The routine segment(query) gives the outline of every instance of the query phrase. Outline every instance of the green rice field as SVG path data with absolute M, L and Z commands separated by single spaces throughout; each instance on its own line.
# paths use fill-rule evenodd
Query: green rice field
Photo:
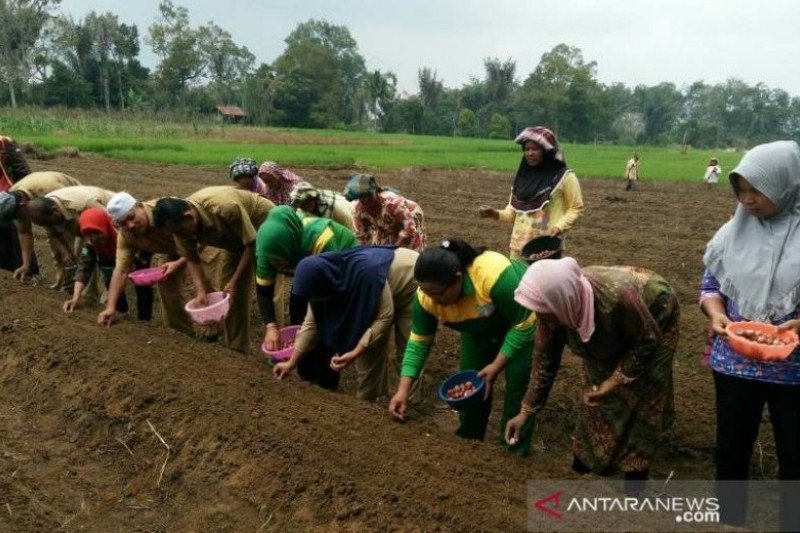
M 286 166 L 309 166 L 333 168 L 354 167 L 374 170 L 408 168 L 473 169 L 513 172 L 521 160 L 519 147 L 510 140 L 496 140 L 328 130 L 310 130 L 224 125 L 212 117 L 161 116 L 82 111 L 2 108 L 0 112 L 0 134 L 11 136 L 23 143 L 30 143 L 40 150 L 50 152 L 66 147 L 74 147 L 83 152 L 129 161 L 206 166 L 227 166 L 235 157 L 248 156 L 260 160 L 274 160 Z M 620 178 L 630 155 L 635 151 L 641 155 L 641 173 L 643 181 L 701 181 L 708 158 L 718 156 L 724 173 L 733 168 L 741 157 L 740 153 L 666 146 L 662 147 L 567 143 L 562 146 L 569 166 L 581 177 Z

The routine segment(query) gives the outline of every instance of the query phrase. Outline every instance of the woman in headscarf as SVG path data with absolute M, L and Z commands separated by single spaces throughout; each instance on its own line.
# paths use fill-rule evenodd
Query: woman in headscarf
M 340 251 L 359 246 L 351 230 L 329 219 L 314 217 L 301 217 L 288 205 L 273 207 L 264 223 L 258 229 L 256 243 L 256 270 L 257 300 L 261 316 L 265 324 L 265 343 L 268 349 L 275 350 L 278 346 L 279 319 L 283 323 L 282 317 L 277 317 L 273 296 L 277 296 L 280 314 L 284 312 L 283 299 L 284 285 L 287 281 L 284 275 L 279 278 L 279 273 L 284 273 L 295 268 L 298 262 L 305 257 L 329 251 Z M 291 309 L 291 323 L 301 322 L 306 309 L 304 302 L 297 302 Z M 276 279 L 284 280 L 276 286 Z
M 400 383 L 390 402 L 389 411 L 397 419 L 404 420 L 412 389 L 431 350 L 436 332 L 441 323 L 461 333 L 459 370 L 476 370 L 487 382 L 483 401 L 459 412 L 459 426 L 455 433 L 462 438 L 484 440 L 491 409 L 493 384 L 502 372 L 505 377 L 504 402 L 501 421 L 501 429 L 510 417 L 517 413 L 529 380 L 536 316 L 514 301 L 514 291 L 526 269 L 524 264 L 480 247 L 476 248 L 461 239 L 449 238 L 436 247 L 426 248 L 420 255 L 415 267 L 415 276 L 419 284 L 413 309 L 411 332 L 402 363 Z M 527 456 L 530 445 L 530 424 L 522 430 L 522 439 L 513 445 L 505 444 L 501 430 L 499 440 L 509 452 Z
M 258 177 L 262 179 L 266 186 L 266 198 L 270 200 L 276 205 L 286 205 L 290 203 L 290 194 L 293 188 L 298 184 L 303 181 L 300 177 L 290 170 L 272 161 L 267 161 L 262 163 L 258 170 Z
M 348 228 L 353 228 L 353 218 L 354 206 L 342 195 L 326 189 L 319 189 L 306 182 L 301 182 L 294 187 L 290 194 L 290 205 L 306 215 L 331 219 Z
M 768 406 L 775 440 L 780 480 L 800 480 L 800 350 L 796 350 L 786 360 L 769 362 L 750 359 L 734 350 L 725 340 L 725 327 L 732 321 L 750 320 L 775 324 L 781 329 L 800 330 L 800 148 L 795 141 L 780 141 L 757 146 L 748 152 L 728 177 L 739 204 L 732 219 L 722 226 L 708 244 L 704 258 L 705 271 L 701 285 L 700 304 L 716 336 L 711 347 L 710 360 L 716 390 L 717 436 L 716 460 L 718 480 L 744 480 L 748 478 L 750 459 L 762 420 L 764 405 Z M 743 523 L 747 506 L 745 493 L 722 495 L 721 514 L 723 520 L 732 523 Z M 797 493 L 792 502 L 782 496 L 781 517 L 784 523 L 797 508 Z M 791 527 L 782 525 L 781 530 L 800 530 L 800 516 L 795 513 Z
M 583 211 L 583 204 L 579 182 L 574 172 L 568 168 L 555 136 L 549 129 L 539 126 L 525 128 L 514 141 L 522 146 L 523 156 L 514 179 L 509 203 L 503 210 L 484 205 L 478 209 L 481 218 L 492 218 L 505 222 L 514 223 L 510 243 L 510 257 L 520 258 L 523 246 L 534 238 L 542 235 L 561 236 L 571 228 Z
M 246 190 L 267 198 L 267 188 L 263 180 L 258 176 L 259 168 L 255 160 L 250 158 L 238 158 L 229 166 L 229 177 L 236 183 L 236 187 L 243 190 Z
M 332 390 L 336 389 L 341 371 L 354 362 L 358 376 L 357 398 L 372 401 L 381 396 L 387 396 L 390 378 L 388 364 L 390 357 L 388 340 L 393 327 L 397 351 L 396 362 L 402 357 L 410 330 L 412 304 L 417 285 L 414 275 L 414 266 L 418 256 L 416 252 L 401 248 L 379 247 L 365 247 L 339 252 L 330 252 L 304 258 L 297 264 L 291 293 L 310 304 L 302 327 L 295 338 L 294 349 L 290 360 L 275 365 L 274 374 L 281 379 L 296 367 L 302 378 Z
M 104 208 L 94 207 L 84 210 L 79 216 L 79 228 L 84 241 L 78 257 L 78 263 L 72 297 L 63 304 L 63 311 L 72 312 L 77 305 L 97 267 L 103 278 L 104 286 L 108 289 L 116 262 L 117 233 L 112 220 Z M 136 287 L 138 315 L 140 319 L 149 319 L 152 313 L 153 295 L 153 287 Z M 118 300 L 116 310 L 121 313 L 128 313 L 128 304 L 124 292 Z
M 538 323 L 530 384 L 519 414 L 508 423 L 505 435 L 509 442 L 516 441 L 520 428 L 530 423 L 545 405 L 560 365 L 564 345 L 583 360 L 582 392 L 573 447 L 573 469 L 580 473 L 594 472 L 605 476 L 622 469 L 630 492 L 639 492 L 647 479 L 650 465 L 663 431 L 671 426 L 673 419 L 673 390 L 672 367 L 679 331 L 679 307 L 676 295 L 665 279 L 650 271 L 634 267 L 614 266 L 592 266 L 581 269 L 572 257 L 554 260 L 545 259 L 530 265 L 515 293 L 516 301 L 537 314 Z
M 419 205 L 396 192 L 387 188 L 379 187 L 374 176 L 363 174 L 354 175 L 348 182 L 345 191 L 346 200 L 355 202 L 353 226 L 357 238 L 362 245 L 388 245 L 408 248 L 419 252 L 425 247 L 426 235 L 423 212 Z

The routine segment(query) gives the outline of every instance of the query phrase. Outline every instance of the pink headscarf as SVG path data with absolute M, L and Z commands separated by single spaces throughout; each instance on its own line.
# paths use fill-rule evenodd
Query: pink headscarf
M 272 161 L 266 161 L 259 167 L 258 176 L 263 179 L 266 174 L 272 175 L 278 178 L 278 182 L 275 186 L 266 179 L 266 197 L 273 201 L 277 205 L 290 204 L 290 194 L 295 185 L 296 185 L 304 180 L 290 170 Z
M 515 300 L 523 306 L 535 312 L 554 314 L 562 324 L 578 332 L 583 342 L 588 342 L 595 329 L 594 314 L 594 298 L 592 289 L 588 280 L 582 273 L 576 261 L 570 257 L 556 260 L 545 259 L 536 262 L 528 268 L 515 292 Z

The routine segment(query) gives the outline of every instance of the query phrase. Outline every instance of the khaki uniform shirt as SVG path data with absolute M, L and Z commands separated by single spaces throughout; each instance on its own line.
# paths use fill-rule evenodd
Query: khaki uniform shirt
M 274 204 L 270 201 L 256 194 L 229 186 L 216 186 L 202 189 L 185 199 L 198 211 L 200 218 L 199 234 L 194 238 L 175 237 L 177 248 L 180 255 L 194 262 L 200 262 L 198 244 L 211 246 L 234 252 L 241 251 L 245 246 L 255 242 L 258 227 L 263 223 Z
M 157 254 L 165 254 L 171 259 L 175 259 L 179 256 L 173 234 L 155 227 L 153 221 L 153 211 L 156 200 L 141 203 L 148 220 L 148 225 L 142 234 L 134 234 L 120 227 L 117 238 L 116 265 L 125 272 L 133 270 L 134 256 L 137 251 L 142 251 Z
M 104 207 L 115 193 L 95 186 L 78 185 L 58 189 L 44 196 L 55 201 L 61 214 L 65 220 L 63 224 L 47 229 L 50 234 L 57 234 L 66 231 L 79 235 L 78 218 L 84 210 L 94 207 Z
M 82 185 L 77 180 L 63 173 L 51 171 L 45 172 L 35 172 L 28 175 L 24 178 L 13 185 L 10 190 L 23 192 L 29 199 L 40 198 L 58 189 Z

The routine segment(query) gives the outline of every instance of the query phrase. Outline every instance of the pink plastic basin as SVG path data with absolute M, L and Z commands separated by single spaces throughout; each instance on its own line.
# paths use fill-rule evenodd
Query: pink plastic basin
M 165 267 L 152 267 L 154 268 L 141 269 L 128 274 L 129 279 L 137 286 L 151 286 L 157 284 L 165 278 Z
M 199 307 L 194 299 L 189 301 L 185 306 L 185 309 L 195 323 L 202 324 L 207 324 L 216 323 L 224 320 L 228 313 L 230 308 L 230 298 L 229 294 L 222 292 L 215 292 L 207 294 L 208 306 L 204 307 Z
M 301 326 L 297 325 L 283 327 L 279 332 L 279 342 L 281 346 L 285 346 L 284 348 L 276 351 L 268 351 L 265 344 L 261 345 L 262 352 L 276 362 L 282 362 L 288 360 L 293 352 L 294 346 L 293 346 L 295 337 Z

